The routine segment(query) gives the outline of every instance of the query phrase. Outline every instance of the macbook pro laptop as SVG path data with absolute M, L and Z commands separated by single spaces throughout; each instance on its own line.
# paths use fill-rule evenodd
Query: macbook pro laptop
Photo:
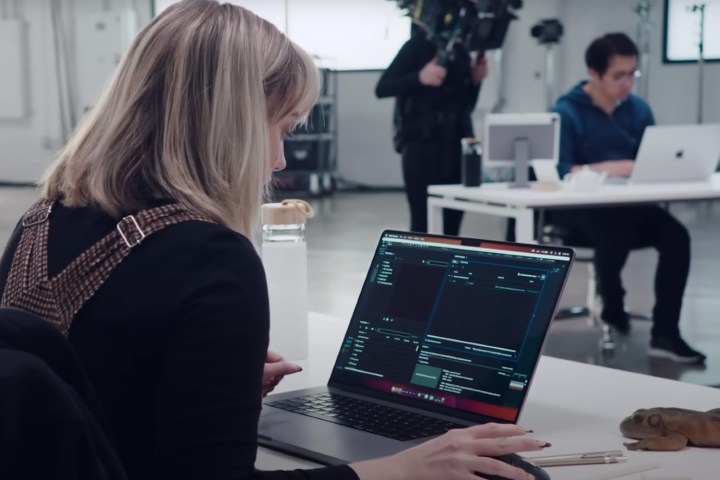
M 326 464 L 346 463 L 393 454 L 454 428 L 489 422 L 516 423 L 523 407 L 545 338 L 573 260 L 572 248 L 496 242 L 473 239 L 385 230 L 378 245 L 327 385 L 270 396 L 265 399 L 259 425 L 258 441 L 261 445 Z
M 637 156 L 634 168 L 629 183 L 637 184 L 642 183 L 697 182 L 708 181 L 716 170 L 720 159 L 720 124 L 701 125 L 651 126 L 645 130 Z

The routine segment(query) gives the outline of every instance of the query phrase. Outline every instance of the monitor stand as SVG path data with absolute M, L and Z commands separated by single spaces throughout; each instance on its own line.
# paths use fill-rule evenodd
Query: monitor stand
M 510 188 L 529 188 L 528 178 L 528 174 L 530 162 L 529 141 L 525 138 L 517 138 L 514 142 L 514 160 L 515 180 L 510 186 Z

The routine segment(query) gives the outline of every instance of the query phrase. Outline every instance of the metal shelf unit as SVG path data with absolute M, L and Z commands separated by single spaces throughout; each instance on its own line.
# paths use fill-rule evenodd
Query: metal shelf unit
M 276 175 L 278 189 L 282 192 L 298 192 L 316 196 L 331 194 L 335 189 L 335 177 L 337 166 L 337 73 L 328 69 L 322 69 L 323 85 L 322 95 L 310 113 L 307 126 L 285 139 L 284 150 L 287 165 L 286 169 Z

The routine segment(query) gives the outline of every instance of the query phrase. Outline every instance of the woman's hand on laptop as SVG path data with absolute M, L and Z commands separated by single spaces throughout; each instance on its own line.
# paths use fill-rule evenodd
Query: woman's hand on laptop
M 450 431 L 443 435 L 389 457 L 350 464 L 361 480 L 410 480 L 434 480 L 440 478 L 445 480 L 476 479 L 485 475 L 495 475 L 515 480 L 529 480 L 528 472 L 492 457 L 527 451 L 539 451 L 551 444 L 530 438 L 519 438 L 529 432 L 519 426 L 489 423 Z
M 292 374 L 302 371 L 302 367 L 296 364 L 285 361 L 281 355 L 275 352 L 268 350 L 267 357 L 263 372 L 262 391 L 262 396 L 264 397 L 274 389 L 286 375 Z

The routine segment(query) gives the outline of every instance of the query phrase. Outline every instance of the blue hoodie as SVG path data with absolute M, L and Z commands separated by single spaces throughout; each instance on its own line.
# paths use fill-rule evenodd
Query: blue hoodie
M 575 165 L 586 165 L 611 160 L 620 160 L 635 159 L 645 127 L 656 124 L 649 104 L 639 97 L 632 95 L 620 103 L 610 115 L 593 104 L 592 99 L 582 88 L 588 81 L 582 81 L 569 92 L 558 100 L 554 111 L 559 113 L 561 118 L 560 153 L 558 168 L 561 178 Z

